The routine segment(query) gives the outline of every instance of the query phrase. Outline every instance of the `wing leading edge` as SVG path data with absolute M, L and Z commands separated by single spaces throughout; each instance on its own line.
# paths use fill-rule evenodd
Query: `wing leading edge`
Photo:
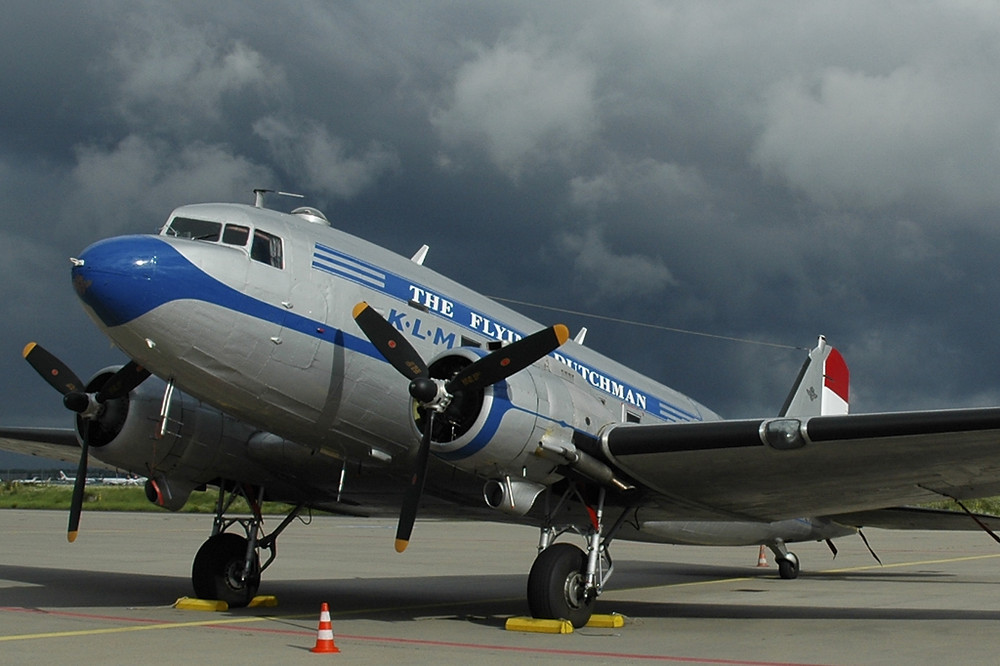
M 53 428 L 5 427 L 0 429 L 0 450 L 67 462 L 77 463 L 80 455 L 80 448 L 75 430 L 70 428 Z
M 720 516 L 769 521 L 802 516 L 827 516 L 939 500 L 942 496 L 963 499 L 1000 494 L 1000 408 L 767 419 L 660 425 L 616 426 L 602 436 L 603 451 L 616 466 L 658 494 L 680 506 L 693 506 L 692 515 L 715 513 Z

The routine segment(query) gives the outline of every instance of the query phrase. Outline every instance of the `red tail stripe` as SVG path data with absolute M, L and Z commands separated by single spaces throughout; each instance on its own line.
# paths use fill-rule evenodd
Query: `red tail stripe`
M 849 379 L 850 375 L 848 367 L 841 354 L 835 349 L 831 349 L 830 353 L 825 364 L 825 374 L 824 385 L 845 401 L 849 403 Z

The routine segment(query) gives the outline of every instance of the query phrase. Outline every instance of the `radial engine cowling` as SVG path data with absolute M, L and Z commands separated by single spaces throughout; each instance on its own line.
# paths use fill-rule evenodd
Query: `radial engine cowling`
M 602 424 L 614 420 L 604 402 L 567 380 L 564 367 L 552 357 L 546 358 L 485 389 L 457 393 L 443 413 L 435 416 L 432 449 L 434 455 L 454 466 L 487 478 L 502 478 L 505 474 L 550 483 L 555 464 L 535 454 L 540 442 L 555 437 L 570 442 L 574 428 L 593 432 Z M 447 379 L 487 353 L 477 348 L 464 347 L 444 353 L 430 363 L 428 372 L 435 379 Z M 417 437 L 422 429 L 422 411 L 415 408 L 414 430 Z

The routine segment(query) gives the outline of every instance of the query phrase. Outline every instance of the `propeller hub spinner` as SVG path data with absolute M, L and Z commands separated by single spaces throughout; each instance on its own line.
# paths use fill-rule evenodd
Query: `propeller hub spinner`
M 64 406 L 71 411 L 81 414 L 85 412 L 90 405 L 90 398 L 86 393 L 75 391 L 65 393 L 63 400 Z
M 437 396 L 438 390 L 438 386 L 432 379 L 425 377 L 419 377 L 411 381 L 409 388 L 409 392 L 413 399 L 423 404 L 431 403 Z
M 451 397 L 445 388 L 443 382 L 427 377 L 418 377 L 410 382 L 409 389 L 409 393 L 414 400 L 425 407 L 432 408 L 440 411 L 447 407 L 451 400 Z
M 99 417 L 103 410 L 103 404 L 97 400 L 93 394 L 76 391 L 72 391 L 63 396 L 63 403 L 66 408 L 76 413 L 84 419 L 95 419 Z

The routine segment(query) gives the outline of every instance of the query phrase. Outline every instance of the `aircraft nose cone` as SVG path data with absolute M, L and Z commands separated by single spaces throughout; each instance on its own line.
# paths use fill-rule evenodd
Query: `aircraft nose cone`
M 150 309 L 156 297 L 155 290 L 152 286 L 156 275 L 159 254 L 165 246 L 162 242 L 148 236 L 122 236 L 101 241 L 90 246 L 73 262 L 72 275 L 73 286 L 79 297 L 105 325 L 111 327 L 127 323 Z

